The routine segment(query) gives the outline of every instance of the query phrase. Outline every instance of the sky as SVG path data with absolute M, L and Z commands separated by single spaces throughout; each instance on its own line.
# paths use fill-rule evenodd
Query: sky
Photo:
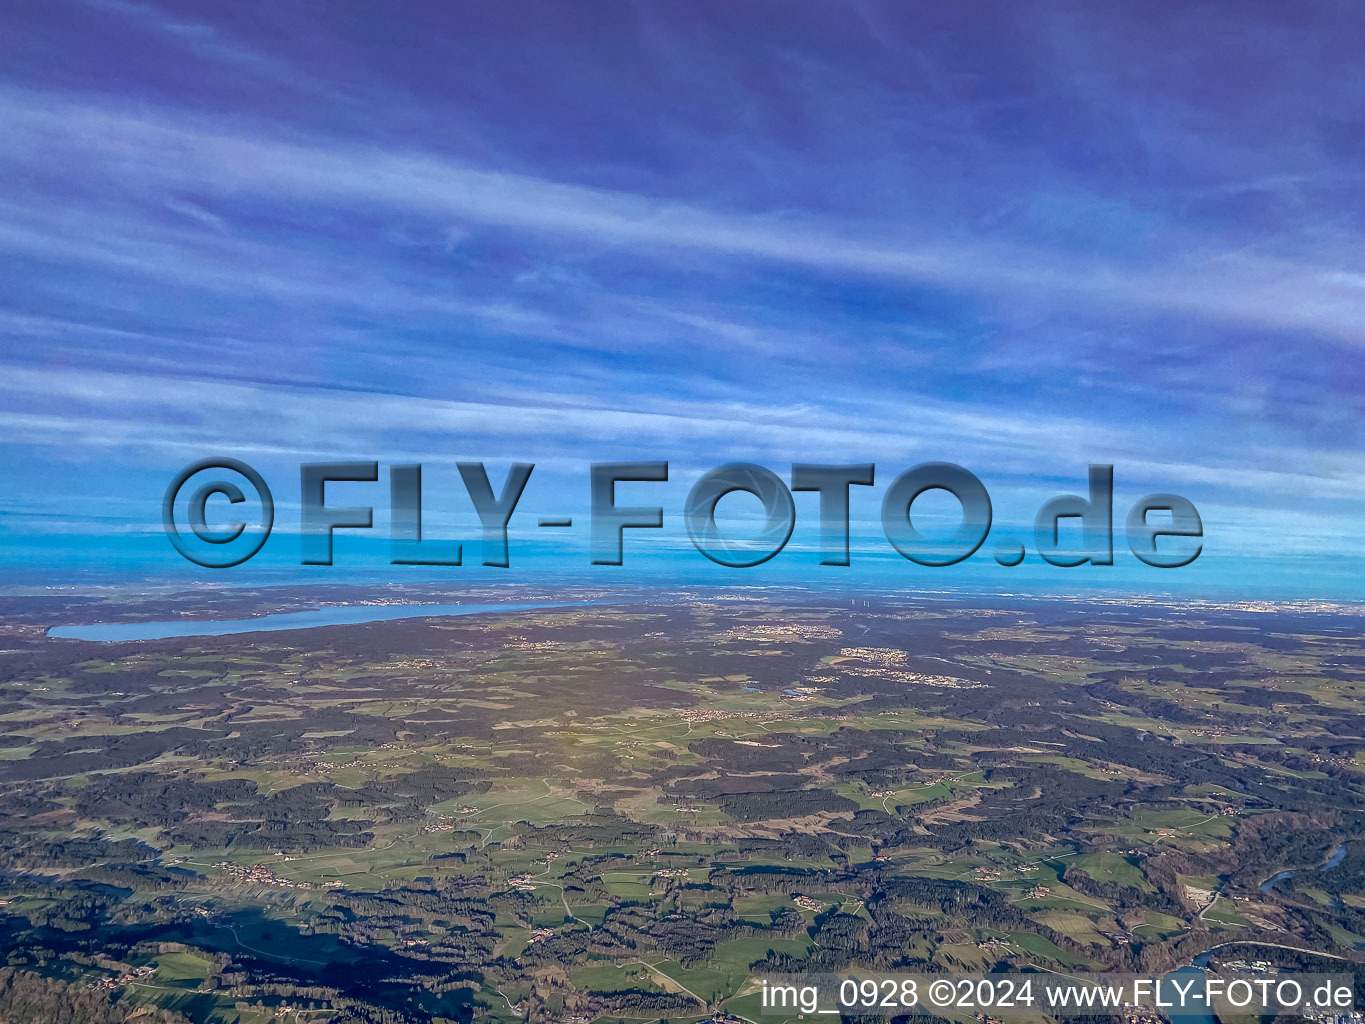
M 484 461 L 496 491 L 512 461 L 537 464 L 511 524 L 512 569 L 413 569 L 424 578 L 533 580 L 542 568 L 588 568 L 588 466 L 595 461 L 668 460 L 667 484 L 621 484 L 619 501 L 665 507 L 664 529 L 629 531 L 620 579 L 675 572 L 750 584 L 799 579 L 903 586 L 1215 592 L 1258 597 L 1365 598 L 1360 569 L 1365 312 L 1365 7 L 1350 2 L 1000 3 L 745 2 L 171 4 L 125 0 L 17 0 L 0 17 L 0 574 L 23 579 L 245 579 L 252 566 L 301 582 L 332 577 L 298 566 L 299 463 L 377 459 L 380 482 L 331 485 L 327 501 L 376 506 L 374 537 L 338 537 L 338 565 L 406 579 L 385 557 L 389 464 L 422 462 L 426 534 L 475 541 L 478 527 L 454 464 Z M 764 465 L 787 480 L 792 463 L 876 463 L 876 487 L 852 488 L 852 566 L 820 568 L 816 495 L 796 494 L 797 528 L 787 549 L 765 566 L 720 572 L 691 548 L 679 513 L 693 481 L 735 460 Z M 235 569 L 201 570 L 177 556 L 160 528 L 161 494 L 181 466 L 222 454 L 258 468 L 276 496 L 276 531 L 256 560 Z M 969 563 L 933 570 L 901 560 L 881 533 L 880 498 L 900 471 L 939 459 L 968 467 L 991 491 L 992 538 Z M 1055 493 L 1084 493 L 1090 463 L 1115 466 L 1115 566 L 1001 568 L 989 556 L 997 539 L 1030 543 L 1034 512 Z M 1154 490 L 1188 497 L 1204 519 L 1204 554 L 1189 568 L 1159 571 L 1136 562 L 1121 538 L 1126 507 Z M 952 533 L 956 506 L 938 491 L 916 504 L 915 524 Z M 735 533 L 754 528 L 757 500 L 735 494 L 722 507 Z M 539 531 L 537 515 L 574 515 L 572 530 Z

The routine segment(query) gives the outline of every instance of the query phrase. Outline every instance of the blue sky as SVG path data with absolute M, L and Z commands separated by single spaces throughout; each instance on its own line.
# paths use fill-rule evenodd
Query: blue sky
M 0 65 L 0 361 L 0 563 L 74 578 L 108 564 L 181 579 L 188 570 L 159 533 L 160 494 L 178 468 L 204 455 L 232 454 L 259 468 L 277 493 L 280 527 L 259 558 L 295 564 L 299 461 L 347 458 L 426 464 L 428 534 L 474 536 L 455 461 L 485 460 L 497 485 L 508 461 L 537 463 L 512 529 L 515 577 L 546 560 L 586 564 L 589 462 L 667 458 L 671 482 L 622 490 L 623 501 L 666 506 L 666 530 L 631 542 L 645 568 L 696 562 L 677 513 L 693 479 L 719 463 L 877 462 L 878 488 L 854 489 L 854 561 L 911 584 L 1069 585 L 1086 577 L 1137 590 L 1214 585 L 1260 595 L 1360 596 L 1365 167 L 1365 9 L 1350 3 L 993 4 L 807 3 L 193 4 L 61 0 L 8 5 Z M 1205 555 L 1189 570 L 1147 570 L 1119 548 L 1113 571 L 994 566 L 925 570 L 899 562 L 877 524 L 880 496 L 898 471 L 928 459 L 958 462 L 982 477 L 995 499 L 997 532 L 1024 540 L 1035 509 L 1052 493 L 1083 490 L 1087 463 L 1115 464 L 1118 517 L 1142 493 L 1172 490 L 1193 500 L 1205 519 Z M 815 496 L 797 495 L 798 528 L 788 552 L 742 578 L 757 583 L 815 563 Z M 573 513 L 580 525 L 560 540 L 535 533 L 535 515 Z M 384 484 L 338 487 L 335 500 L 385 504 Z M 359 542 L 338 555 L 383 568 Z

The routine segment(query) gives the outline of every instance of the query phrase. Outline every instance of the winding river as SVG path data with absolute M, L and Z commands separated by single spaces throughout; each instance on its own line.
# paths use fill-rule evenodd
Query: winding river
M 1335 849 L 1329 858 L 1322 864 L 1314 868 L 1303 868 L 1283 870 L 1276 873 L 1261 883 L 1258 888 L 1263 892 L 1270 893 L 1275 885 L 1286 879 L 1307 871 L 1323 872 L 1335 867 L 1344 860 L 1347 850 L 1347 844 L 1343 841 Z

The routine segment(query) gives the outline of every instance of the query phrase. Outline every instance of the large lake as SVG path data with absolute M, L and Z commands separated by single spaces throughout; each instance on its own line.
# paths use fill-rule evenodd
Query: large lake
M 569 601 L 550 603 L 533 603 L 398 605 L 352 605 L 334 606 L 299 612 L 271 614 L 252 618 L 227 620 L 184 620 L 152 622 L 104 623 L 52 627 L 48 632 L 49 637 L 102 642 L 120 642 L 201 636 L 217 636 L 256 632 L 279 631 L 413 618 L 446 617 L 582 606 L 601 602 Z

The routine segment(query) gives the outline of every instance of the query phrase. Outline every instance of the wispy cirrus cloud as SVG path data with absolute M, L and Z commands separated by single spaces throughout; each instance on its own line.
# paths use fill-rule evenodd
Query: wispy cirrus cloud
M 1051 305 L 1077 304 L 1088 309 L 1120 306 L 1189 315 L 1238 326 L 1294 331 L 1358 345 L 1365 308 L 1365 259 L 1341 251 L 1322 264 L 1226 247 L 1218 237 L 1183 230 L 1167 241 L 1168 255 L 1162 262 L 1041 245 L 999 234 L 950 243 L 922 238 L 912 224 L 883 226 L 876 234 L 788 211 L 720 211 L 686 201 L 561 183 L 531 176 L 490 171 L 420 153 L 387 151 L 331 140 L 279 141 L 260 134 L 226 134 L 197 127 L 191 119 L 164 112 L 132 116 L 61 97 L 30 94 L 4 96 L 0 110 L 15 149 L 14 171 L 32 175 L 52 167 L 79 166 L 88 179 L 104 178 L 104 187 L 194 193 L 211 202 L 253 198 L 288 207 L 337 208 L 414 215 L 448 225 L 469 224 L 619 248 L 660 260 L 672 251 L 716 259 L 785 264 L 833 275 L 862 275 L 992 296 L 1004 302 L 1045 293 Z M 11 230 L 5 242 L 80 259 L 117 261 L 143 271 L 187 272 L 167 251 L 158 255 L 133 226 L 112 224 L 104 239 Z M 169 208 L 219 229 L 225 217 L 181 200 L 168 200 Z M 288 287 L 265 277 L 254 280 L 237 270 L 233 287 Z M 244 258 L 251 243 L 239 237 L 234 246 Z M 218 259 L 231 255 L 234 245 L 225 240 Z M 295 289 L 308 287 L 296 275 L 288 279 Z M 197 240 L 212 259 L 214 245 Z

